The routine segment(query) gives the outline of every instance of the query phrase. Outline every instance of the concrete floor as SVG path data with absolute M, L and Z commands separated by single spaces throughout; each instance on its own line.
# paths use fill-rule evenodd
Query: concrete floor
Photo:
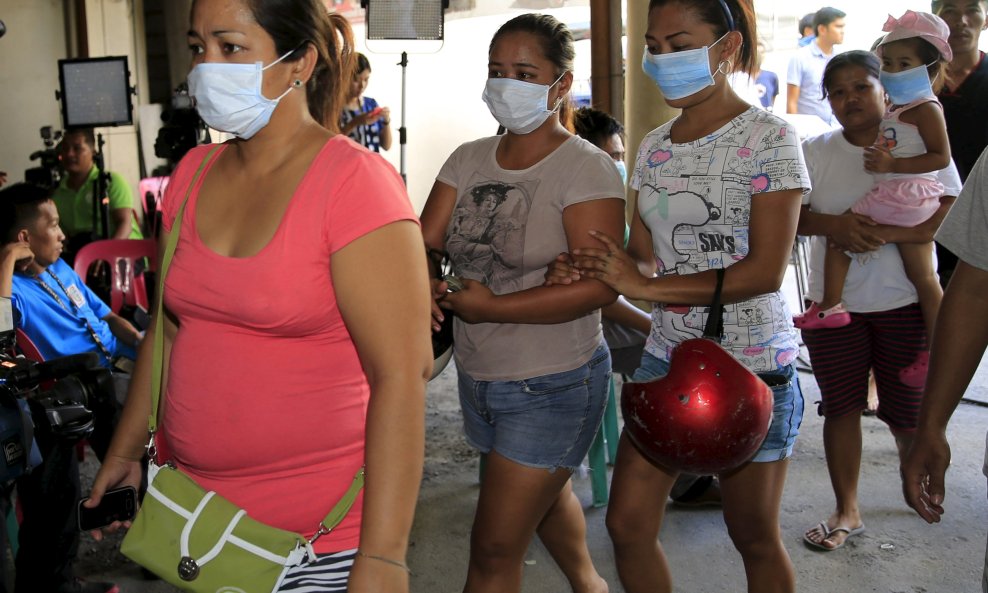
M 928 527 L 902 501 L 895 446 L 884 424 L 872 418 L 863 418 L 864 450 L 859 500 L 868 532 L 850 541 L 844 549 L 829 553 L 816 552 L 803 545 L 802 532 L 831 513 L 833 501 L 822 448 L 822 421 L 811 404 L 820 398 L 813 376 L 801 375 L 808 407 L 791 466 L 782 506 L 781 523 L 785 544 L 796 566 L 798 590 L 818 592 L 875 591 L 894 593 L 979 592 L 988 514 L 985 479 L 981 472 L 988 408 L 963 403 L 950 429 L 954 463 L 948 475 L 947 513 L 939 526 Z M 412 584 L 415 591 L 458 591 L 462 587 L 468 555 L 469 531 L 477 489 L 475 464 L 467 462 L 446 468 L 423 485 L 410 561 L 418 573 Z M 670 507 L 661 535 L 672 568 L 676 592 L 745 592 L 743 567 L 726 534 L 719 509 L 685 509 Z M 592 509 L 589 478 L 576 481 L 577 491 L 585 505 L 590 549 L 600 574 L 610 583 L 612 592 L 622 591 L 617 579 L 610 544 L 604 526 L 605 509 Z M 567 591 L 566 582 L 540 543 L 533 543 L 527 556 L 523 592 L 532 593 Z M 979 393 L 988 390 L 988 363 L 981 368 Z
M 988 519 L 985 478 L 981 473 L 988 408 L 962 403 L 950 428 L 954 464 L 948 474 L 947 512 L 941 525 L 927 526 L 905 506 L 901 494 L 895 446 L 884 424 L 872 418 L 863 418 L 864 450 L 859 500 L 868 532 L 851 540 L 843 550 L 827 553 L 812 551 L 802 543 L 802 532 L 831 513 L 833 502 L 821 441 L 822 422 L 812 404 L 820 398 L 812 375 L 800 374 L 808 405 L 783 498 L 781 523 L 785 544 L 796 566 L 798 591 L 814 592 L 962 593 L 979 591 Z M 476 457 L 460 436 L 454 372 L 450 368 L 432 384 L 429 394 L 427 460 L 409 558 L 413 570 L 412 591 L 438 593 L 461 591 L 465 576 L 469 545 L 469 532 L 478 490 Z M 677 592 L 745 592 L 743 567 L 726 534 L 719 509 L 685 509 L 671 507 L 661 535 L 673 572 Z M 84 577 L 117 582 L 124 593 L 172 591 L 162 583 L 144 581 L 136 567 L 120 558 L 112 548 L 87 541 L 82 547 L 79 568 Z M 577 478 L 574 485 L 586 509 L 589 547 L 597 567 L 614 592 L 622 591 L 616 575 L 611 547 L 604 526 L 605 509 L 592 508 L 589 478 Z M 539 542 L 533 542 L 525 559 L 523 593 L 557 593 L 570 588 Z M 988 365 L 984 363 L 970 395 L 988 401 Z
M 822 444 L 822 418 L 815 413 L 820 394 L 812 374 L 799 373 L 807 407 L 790 466 L 780 517 L 784 541 L 795 566 L 799 593 L 979 593 L 988 529 L 988 506 L 985 477 L 981 474 L 988 420 L 988 360 L 986 356 L 966 396 L 976 403 L 960 405 L 948 431 L 953 456 L 943 522 L 930 527 L 903 503 L 895 445 L 885 425 L 874 418 L 862 418 L 863 448 L 859 501 L 867 532 L 853 539 L 841 550 L 825 553 L 810 549 L 801 541 L 804 531 L 830 515 L 834 504 Z M 426 419 L 427 433 L 425 469 L 408 560 L 415 573 L 410 584 L 413 593 L 452 593 L 463 590 L 469 551 L 469 535 L 479 486 L 477 456 L 462 437 L 455 373 L 451 365 L 429 388 Z M 660 535 L 673 573 L 675 591 L 685 593 L 745 593 L 744 569 L 727 536 L 719 508 L 685 509 L 671 506 Z M 113 539 L 98 545 L 85 537 L 77 566 L 82 577 L 118 582 L 122 593 L 168 593 L 175 590 L 159 581 L 144 581 L 138 568 L 120 555 Z M 593 508 L 589 477 L 574 478 L 574 487 L 586 510 L 588 544 L 596 566 L 614 593 L 624 592 L 617 578 L 611 546 L 604 525 L 605 508 Z M 539 542 L 534 541 L 526 555 L 522 593 L 559 593 L 569 591 L 567 582 Z M 797 269 L 790 265 L 783 288 L 788 303 L 799 303 Z M 83 479 L 95 472 L 94 456 L 89 456 Z

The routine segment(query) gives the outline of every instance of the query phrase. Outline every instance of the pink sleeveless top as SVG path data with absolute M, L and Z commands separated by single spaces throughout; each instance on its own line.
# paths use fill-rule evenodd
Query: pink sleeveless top
M 214 490 L 243 508 L 256 520 L 309 536 L 344 493 L 364 461 L 365 421 L 369 390 L 360 362 L 335 300 L 330 256 L 357 238 L 396 220 L 416 220 L 400 176 L 381 158 L 338 134 L 326 143 L 299 184 L 273 238 L 257 255 L 243 258 L 222 257 L 201 243 L 195 221 L 198 192 L 208 167 L 192 191 L 183 217 L 177 249 L 166 280 L 165 304 L 181 325 L 172 347 L 163 418 L 164 438 L 175 462 L 207 490 Z M 163 203 L 163 226 L 169 232 L 194 173 L 211 147 L 203 146 L 191 150 L 174 172 Z M 315 544 L 319 554 L 358 547 L 362 495 L 338 528 Z
M 938 178 L 937 171 L 917 174 L 901 174 L 897 173 L 875 174 L 876 185 L 851 208 L 852 212 L 868 216 L 878 223 L 909 227 L 920 224 L 930 218 L 940 208 L 940 198 L 944 193 L 944 187 Z M 901 120 L 902 114 L 923 103 L 930 102 L 940 106 L 936 98 L 924 98 L 896 108 L 889 107 L 884 115 L 876 145 L 887 147 L 895 158 L 907 158 L 926 153 L 927 149 L 917 127 Z

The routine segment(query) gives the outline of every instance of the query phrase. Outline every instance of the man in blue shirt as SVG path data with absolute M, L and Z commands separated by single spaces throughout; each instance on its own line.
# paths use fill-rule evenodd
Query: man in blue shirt
M 59 225 L 58 211 L 47 190 L 27 184 L 16 184 L 0 191 L 0 232 L 5 243 L 0 251 L 0 296 L 11 297 L 16 325 L 28 335 L 46 360 L 73 354 L 96 352 L 104 366 L 111 367 L 116 358 L 122 356 L 132 358 L 142 335 L 125 320 L 112 312 L 59 257 L 65 237 Z M 76 502 L 80 495 L 79 470 L 72 443 L 45 432 L 40 426 L 36 434 L 44 462 L 17 482 L 18 494 L 23 510 L 16 566 L 15 592 L 44 591 L 58 593 L 117 593 L 118 587 L 111 583 L 86 582 L 73 577 L 72 564 L 78 548 L 79 536 L 76 526 Z M 112 409 L 109 414 L 95 414 L 96 426 L 90 442 L 100 459 L 105 452 L 116 420 Z
M 831 125 L 835 123 L 829 102 L 822 95 L 822 78 L 825 67 L 834 54 L 834 46 L 843 43 L 845 13 L 835 8 L 825 7 L 816 12 L 813 20 L 816 37 L 813 41 L 802 47 L 794 54 L 789 63 L 787 75 L 787 113 L 792 113 L 816 115 L 826 124 Z
M 813 22 L 816 13 L 808 13 L 801 18 L 798 22 L 798 29 L 800 33 L 800 38 L 797 43 L 799 47 L 804 47 L 813 41 L 817 37 L 814 31 Z

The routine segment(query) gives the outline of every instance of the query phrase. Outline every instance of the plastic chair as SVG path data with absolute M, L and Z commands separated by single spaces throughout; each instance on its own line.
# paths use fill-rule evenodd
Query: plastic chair
M 794 242 L 790 260 L 790 264 L 793 265 L 796 275 L 796 281 L 797 297 L 799 301 L 799 307 L 800 311 L 804 311 L 806 307 L 806 295 L 808 291 L 809 250 L 808 237 L 804 236 L 796 236 Z
M 790 260 L 790 264 L 794 267 L 796 278 L 796 286 L 799 311 L 806 311 L 807 305 L 809 259 L 809 237 L 797 235 L 794 242 Z M 813 373 L 811 361 L 800 351 L 795 364 L 798 371 Z M 800 346 L 804 345 L 800 336 Z
M 616 376 L 612 374 L 610 382 L 608 398 L 601 425 L 588 453 L 591 481 L 593 506 L 599 508 L 607 505 L 609 498 L 609 489 L 607 479 L 607 465 L 613 465 L 616 458 L 618 443 L 620 435 L 617 419 L 617 409 Z
M 44 358 L 37 347 L 24 331 L 20 327 L 15 330 L 16 348 L 26 359 L 36 362 L 44 362 Z
M 91 242 L 80 249 L 75 258 L 74 271 L 85 281 L 89 269 L 94 261 L 107 261 L 111 269 L 111 299 L 110 306 L 112 311 L 119 312 L 124 305 L 140 306 L 146 310 L 150 308 L 146 285 L 144 279 L 143 273 L 135 276 L 135 272 L 139 269 L 144 272 L 153 270 L 157 249 L 155 240 L 149 239 L 109 239 Z
M 160 207 L 162 199 L 170 178 L 166 176 L 161 177 L 153 177 L 141 179 L 138 185 L 141 205 L 143 209 L 145 229 L 147 231 L 147 236 L 157 237 L 159 229 L 159 219 Z

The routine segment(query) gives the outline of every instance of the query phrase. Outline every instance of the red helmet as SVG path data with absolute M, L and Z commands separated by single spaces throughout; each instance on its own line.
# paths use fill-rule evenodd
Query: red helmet
M 626 432 L 633 443 L 647 458 L 664 467 L 701 475 L 717 474 L 736 468 L 751 459 L 766 437 L 772 416 L 774 402 L 771 390 L 766 383 L 746 368 L 729 353 L 711 339 L 697 338 L 684 341 L 672 352 L 669 374 L 660 379 L 643 383 L 627 383 L 623 386 L 621 403 Z

